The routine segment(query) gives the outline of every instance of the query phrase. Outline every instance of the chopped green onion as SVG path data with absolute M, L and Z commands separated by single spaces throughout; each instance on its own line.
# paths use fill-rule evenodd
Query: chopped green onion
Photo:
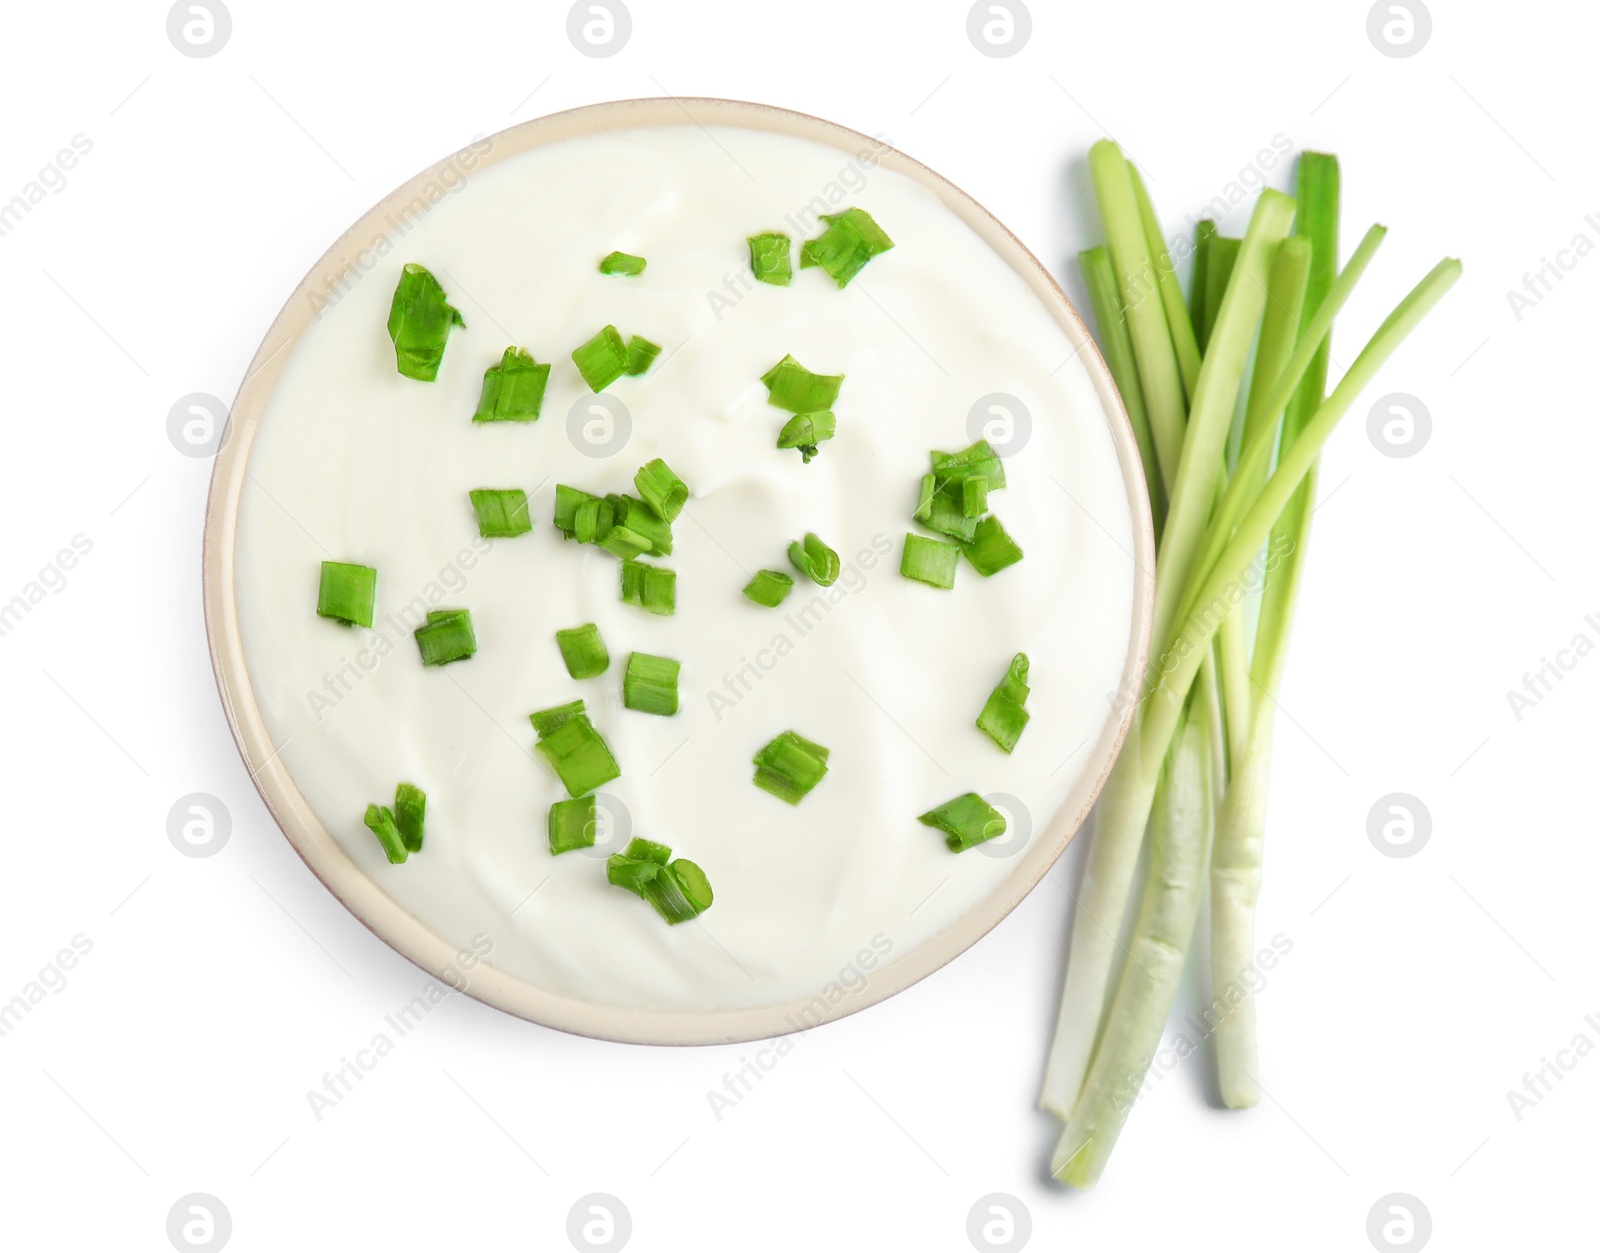
M 764 233 L 748 238 L 752 274 L 758 281 L 779 286 L 788 286 L 792 280 L 791 239 L 786 233 Z
M 984 478 L 965 480 L 960 488 L 953 491 L 954 483 L 941 486 L 935 473 L 923 475 L 920 487 L 918 506 L 913 515 L 913 519 L 930 529 L 963 541 L 971 541 L 976 533 L 977 519 L 964 513 L 964 482 L 988 483 Z
M 907 533 L 903 550 L 901 576 L 947 590 L 953 588 L 961 550 L 956 544 Z
M 650 543 L 648 538 L 623 525 L 614 523 L 596 531 L 595 542 L 612 554 L 627 562 L 650 552 Z
M 708 879 L 699 865 L 682 857 L 671 862 L 667 868 L 676 880 L 678 887 L 697 915 L 709 909 L 714 899 Z
M 850 208 L 837 215 L 821 215 L 821 220 L 829 225 L 820 236 L 804 242 L 801 252 L 801 269 L 819 265 L 832 277 L 839 288 L 843 288 L 875 256 L 894 247 L 893 242 L 864 209 Z
M 608 500 L 588 496 L 577 508 L 574 521 L 574 529 L 570 537 L 581 543 L 597 543 L 611 531 L 614 520 L 614 508 Z
M 431 273 L 421 265 L 406 263 L 392 299 L 387 328 L 395 349 L 398 371 L 403 376 L 421 381 L 435 381 L 446 343 L 452 326 L 466 326 L 460 312 L 449 304 L 443 289 Z
M 679 705 L 678 680 L 681 663 L 675 660 L 634 651 L 630 656 L 624 674 L 623 693 L 624 708 L 664 716 L 676 715 Z
M 605 672 L 609 665 L 609 654 L 596 624 L 590 623 L 573 628 L 558 630 L 556 634 L 557 644 L 570 677 L 580 680 L 596 676 Z
M 704 872 L 694 863 L 682 858 L 669 862 L 670 848 L 635 838 L 622 853 L 612 855 L 607 861 L 607 880 L 632 892 L 649 902 L 669 925 L 689 920 L 704 912 L 713 902 L 713 894 Z
M 955 453 L 931 452 L 932 470 L 941 486 L 962 482 L 973 477 L 983 477 L 989 491 L 1005 489 L 1006 483 L 1003 461 L 986 440 L 981 439 L 967 448 Z
M 644 554 L 666 556 L 672 553 L 671 525 L 643 500 L 616 493 L 603 499 L 573 487 L 557 484 L 553 524 L 568 538 L 585 543 L 596 543 L 626 561 Z M 662 497 L 663 508 L 670 502 L 670 491 L 657 484 L 655 490 L 666 490 L 669 494 Z
M 763 569 L 759 571 L 743 589 L 743 594 L 749 599 L 759 605 L 769 608 L 776 608 L 785 599 L 794 586 L 794 580 L 785 573 Z
M 652 859 L 637 859 L 628 857 L 625 853 L 612 854 L 607 860 L 607 879 L 613 885 L 622 887 L 643 899 L 647 885 L 660 873 L 661 866 Z
M 325 561 L 321 565 L 317 614 L 350 625 L 371 628 L 374 620 L 376 570 L 362 565 Z
M 969 792 L 919 816 L 918 822 L 946 833 L 945 843 L 952 852 L 959 852 L 1004 834 L 1007 827 L 1005 816 L 990 805 L 978 794 Z
M 1006 677 L 993 689 L 976 721 L 976 726 L 986 734 L 1008 755 L 1012 752 L 1030 718 L 1024 706 L 1030 691 L 1028 684 L 1029 661 L 1025 653 L 1017 653 L 1011 661 Z
M 961 546 L 968 560 L 982 577 L 988 577 L 1023 559 L 1023 551 L 1007 533 L 997 517 L 991 514 L 979 520 L 974 540 Z
M 531 532 L 533 525 L 529 512 L 529 502 L 524 490 L 514 489 L 473 489 L 468 493 L 477 517 L 480 536 L 486 538 L 510 538 Z
M 968 518 L 978 518 L 987 512 L 987 478 L 976 476 L 963 480 L 962 485 L 962 514 Z
M 405 862 L 408 856 L 408 850 L 401 834 L 396 825 L 394 813 L 388 808 L 369 803 L 365 812 L 364 822 L 380 842 L 391 864 L 400 864 Z
M 599 273 L 607 275 L 620 274 L 630 276 L 637 276 L 645 270 L 647 263 L 646 258 L 614 250 L 599 262 Z
M 596 843 L 597 821 L 597 806 L 593 794 L 555 802 L 550 808 L 547 823 L 547 835 L 549 851 L 552 855 L 592 846 Z
M 680 868 L 689 867 L 704 881 L 703 873 L 693 863 L 681 860 L 660 867 L 657 874 L 644 886 L 643 896 L 670 926 L 692 919 L 702 912 L 702 907 L 690 898 L 687 887 L 680 873 Z
M 585 714 L 585 702 L 581 699 L 557 707 L 535 712 L 529 716 L 538 737 L 543 738 L 549 735 L 563 724 L 575 717 Z
M 844 379 L 843 375 L 830 376 L 814 374 L 803 366 L 792 356 L 787 355 L 761 376 L 761 382 L 768 387 L 770 404 L 793 413 L 811 413 L 831 409 Z
M 668 846 L 639 837 L 633 837 L 620 855 L 630 860 L 646 861 L 665 866 L 671 858 L 671 850 Z
M 620 776 L 621 772 L 608 746 L 584 713 L 576 713 L 562 721 L 552 730 L 540 736 L 536 748 L 555 771 L 571 797 L 579 797 Z
M 649 505 L 637 498 L 614 493 L 606 498 L 612 510 L 611 526 L 600 529 L 596 540 L 600 545 L 625 560 L 644 554 L 667 556 L 673 552 L 671 526 Z
M 819 442 L 833 438 L 836 426 L 835 415 L 829 410 L 822 410 L 810 413 L 798 414 L 786 422 L 780 432 L 777 443 L 778 449 L 797 449 L 802 452 L 803 462 L 807 463 L 817 455 Z
M 650 565 L 634 560 L 624 560 L 621 569 L 621 598 L 623 602 L 637 606 L 655 614 L 667 616 L 675 613 L 675 589 L 676 573 L 672 569 Z
M 422 847 L 426 799 L 425 792 L 407 781 L 397 785 L 393 809 L 395 825 L 408 852 L 419 852 Z
M 473 422 L 504 421 L 531 421 L 539 418 L 551 367 L 549 363 L 538 364 L 528 351 L 513 346 L 505 349 L 502 360 L 485 371 L 479 404 Z
M 634 481 L 640 497 L 659 518 L 669 523 L 676 519 L 686 504 L 689 494 L 687 486 L 662 458 L 656 458 L 643 466 L 636 474 Z
M 628 350 L 615 325 L 607 325 L 571 354 L 572 358 L 584 380 L 595 394 L 601 392 L 626 373 L 628 364 Z
M 788 549 L 789 560 L 796 569 L 819 585 L 825 587 L 831 586 L 838 578 L 840 571 L 840 560 L 836 552 L 825 544 L 816 534 L 807 532 L 803 542 L 792 542 Z
M 586 502 L 592 502 L 601 499 L 581 490 L 561 483 L 556 486 L 553 523 L 569 539 L 576 537 L 578 509 Z
M 753 759 L 756 768 L 754 784 L 791 805 L 797 805 L 827 774 L 828 749 L 791 731 L 785 731 L 762 748 Z
M 632 335 L 627 342 L 627 363 L 624 372 L 631 377 L 645 374 L 661 352 L 661 346 L 639 335 Z
M 476 641 L 468 609 L 435 610 L 429 613 L 424 624 L 414 631 L 424 665 L 440 665 L 471 657 L 476 651 Z

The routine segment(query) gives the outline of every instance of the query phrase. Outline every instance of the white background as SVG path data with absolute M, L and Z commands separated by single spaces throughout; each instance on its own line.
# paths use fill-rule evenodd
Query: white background
M 1434 4 L 1431 38 L 1408 59 L 1375 50 L 1364 4 L 1034 5 L 1032 38 L 1009 59 L 976 52 L 961 3 L 633 3 L 631 41 L 606 60 L 578 54 L 558 3 L 232 1 L 232 38 L 208 59 L 178 54 L 158 3 L 7 6 L 0 203 L 18 193 L 80 133 L 94 148 L 0 242 L 6 446 L 0 465 L 0 602 L 20 592 L 78 534 L 93 548 L 1 643 L 7 858 L 0 879 L 0 1002 L 23 990 L 78 935 L 93 948 L 0 1044 L 0 1161 L 7 1247 L 167 1249 L 166 1215 L 180 1195 L 205 1191 L 232 1213 L 231 1248 L 564 1249 L 568 1209 L 594 1191 L 623 1200 L 637 1250 L 968 1249 L 967 1211 L 989 1192 L 1021 1199 L 1038 1248 L 1152 1248 L 1178 1239 L 1245 1249 L 1365 1249 L 1368 1210 L 1392 1191 L 1423 1201 L 1438 1249 L 1590 1244 L 1600 1056 L 1584 1057 L 1520 1120 L 1505 1095 L 1580 1033 L 1600 1045 L 1600 966 L 1595 953 L 1594 697 L 1600 660 L 1586 658 L 1519 720 L 1505 695 L 1579 633 L 1600 644 L 1600 589 L 1591 562 L 1598 261 L 1585 258 L 1519 319 L 1506 295 L 1580 233 L 1600 245 L 1592 118 L 1596 16 L 1575 6 Z M 231 398 L 275 310 L 326 245 L 392 186 L 479 134 L 583 102 L 667 92 L 763 99 L 885 135 L 980 198 L 1077 293 L 1074 253 L 1097 241 L 1083 153 L 1108 132 L 1136 158 L 1174 229 L 1281 135 L 1343 158 L 1347 244 L 1376 219 L 1391 237 L 1340 325 L 1340 360 L 1439 255 L 1461 255 L 1467 277 L 1389 366 L 1328 447 L 1304 597 L 1278 725 L 1261 927 L 1294 942 L 1261 998 L 1265 1101 L 1248 1114 L 1214 1109 L 1204 1054 L 1168 1074 L 1136 1111 L 1099 1190 L 1071 1196 L 1043 1178 L 1055 1122 L 1033 1110 L 1083 842 L 1005 923 L 955 964 L 888 1003 L 805 1036 L 736 1109 L 714 1118 L 706 1094 L 754 1048 L 654 1050 L 568 1038 L 452 996 L 318 1122 L 305 1097 L 424 986 L 425 976 L 374 939 L 312 878 L 266 815 L 231 744 L 206 661 L 198 554 L 209 463 L 176 452 L 165 430 L 172 402 L 193 391 Z M 1415 857 L 1383 857 L 1367 839 L 1367 811 L 1389 792 L 1414 794 L 1432 815 L 1432 839 Z M 231 814 L 232 838 L 214 857 L 183 857 L 167 839 L 168 809 L 191 792 L 214 794 Z M 1393 391 L 1419 397 L 1433 418 L 1425 448 L 1397 460 L 1368 439 L 1366 409 Z

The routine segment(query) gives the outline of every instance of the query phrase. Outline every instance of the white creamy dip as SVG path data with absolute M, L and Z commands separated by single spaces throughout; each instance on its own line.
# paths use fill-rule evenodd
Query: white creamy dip
M 634 1009 L 711 1010 L 767 1006 L 813 995 L 870 951 L 892 962 L 947 926 L 1006 877 L 1016 841 L 953 855 L 917 815 L 967 790 L 1014 797 L 1013 824 L 1039 838 L 1086 766 L 1126 658 L 1134 597 L 1134 526 L 1106 415 L 1073 345 L 1018 275 L 930 192 L 862 157 L 806 140 L 735 128 L 685 126 L 612 133 L 535 149 L 480 170 L 409 229 L 315 321 L 293 351 L 252 449 L 237 533 L 237 602 L 251 680 L 279 755 L 321 821 L 376 884 L 449 943 L 490 936 L 493 965 L 557 994 Z M 548 853 L 545 815 L 566 794 L 536 753 L 528 713 L 581 697 L 622 767 L 601 808 L 704 868 L 716 901 L 700 919 L 669 928 L 644 900 L 607 883 L 603 855 L 621 845 L 612 829 L 595 852 Z M 1032 428 L 1005 459 L 1008 485 L 988 502 L 1027 556 L 988 580 L 963 561 L 950 592 L 901 578 L 899 556 L 930 450 L 966 447 L 974 402 L 996 392 L 1022 399 Z M 551 522 L 555 484 L 630 494 L 636 469 L 661 455 L 692 489 L 674 529 L 677 615 L 661 618 L 620 602 L 617 558 L 563 539 Z M 816 235 L 816 211 L 862 206 L 896 242 L 841 291 L 818 269 L 798 270 L 787 289 L 748 281 L 747 235 Z M 400 377 L 384 324 L 402 264 L 427 265 L 463 314 L 434 384 Z M 787 415 L 769 405 L 759 376 L 787 353 L 817 373 L 844 373 L 836 435 L 810 464 L 774 444 Z M 652 370 L 607 389 L 630 418 L 613 422 L 581 380 L 569 354 L 607 322 L 664 346 Z M 554 364 L 539 421 L 473 424 L 483 373 L 513 343 Z M 752 786 L 754 752 L 788 728 L 833 750 L 826 779 L 795 808 Z M 756 607 L 740 591 L 758 568 L 787 570 L 786 545 L 813 530 L 839 552 L 845 571 L 826 591 L 803 580 L 778 610 Z M 328 558 L 377 568 L 376 627 L 358 631 L 315 616 L 319 563 Z M 387 804 L 400 779 L 427 791 L 426 847 L 391 867 L 361 819 L 369 800 Z M 1008 758 L 972 722 L 1016 651 L 1031 657 L 1031 722 Z M 479 644 L 475 657 L 440 668 L 421 665 L 405 606 L 469 608 Z M 621 708 L 622 669 L 634 649 L 682 660 L 680 713 L 662 718 Z M 479 540 L 468 489 L 520 486 L 529 492 L 536 530 L 515 540 Z M 613 661 L 604 676 L 569 679 L 553 637 L 560 627 L 597 622 Z M 600 276 L 597 261 L 615 248 L 649 259 L 642 277 Z

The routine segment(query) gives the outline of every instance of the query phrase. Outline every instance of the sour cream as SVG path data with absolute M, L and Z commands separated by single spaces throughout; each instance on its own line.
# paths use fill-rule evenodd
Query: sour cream
M 911 952 L 993 891 L 1078 782 L 1125 661 L 1134 597 L 1134 526 L 1106 414 L 1075 348 L 1019 276 L 929 191 L 862 155 L 763 131 L 687 126 L 616 132 L 542 147 L 485 167 L 394 232 L 327 301 L 285 368 L 252 449 L 237 533 L 237 603 L 250 677 L 280 758 L 327 829 L 379 886 L 438 935 L 464 949 L 489 936 L 495 966 L 556 994 L 638 1010 L 716 1010 L 770 1006 L 813 995 L 851 969 Z M 901 578 L 900 553 L 930 449 L 957 450 L 983 434 L 1006 454 L 1007 486 L 989 502 L 1027 556 L 989 580 L 963 562 L 952 591 Z M 617 559 L 563 539 L 551 523 L 555 484 L 630 493 L 636 468 L 659 455 L 691 486 L 691 501 L 674 526 L 677 615 L 661 618 L 620 602 Z M 551 857 L 545 815 L 565 793 L 536 753 L 528 713 L 581 697 L 624 772 L 603 790 L 601 846 Z M 745 238 L 765 230 L 815 236 L 818 211 L 864 207 L 896 242 L 841 291 L 819 269 L 798 270 L 787 289 L 750 281 Z M 465 316 L 431 385 L 400 377 L 384 324 L 402 264 L 427 265 Z M 640 899 L 607 883 L 603 860 L 632 834 L 665 843 L 706 870 L 716 902 L 699 920 L 670 928 Z M 787 415 L 769 405 L 759 376 L 787 353 L 818 373 L 844 373 L 836 435 L 810 464 L 774 444 Z M 554 364 L 538 422 L 472 424 L 483 373 L 513 343 Z M 787 728 L 832 749 L 828 777 L 795 808 L 752 786 L 752 755 Z M 955 855 L 915 816 L 967 790 L 1002 798 L 1013 828 L 1005 842 Z M 652 370 L 591 395 L 568 355 L 606 323 L 664 345 Z M 787 570 L 786 546 L 813 530 L 839 552 L 844 572 L 829 590 L 800 581 L 780 609 L 761 609 L 740 594 L 757 569 Z M 361 817 L 403 779 L 428 793 L 426 848 L 391 867 Z M 320 561 L 356 561 L 378 570 L 376 625 L 352 630 L 314 615 Z M 1008 758 L 972 722 L 1016 651 L 1031 658 L 1031 723 Z M 622 669 L 634 649 L 681 660 L 681 712 L 660 718 L 621 708 Z M 428 607 L 469 608 L 479 645 L 472 659 L 424 668 L 410 631 Z M 530 493 L 535 532 L 512 540 L 479 540 L 468 490 L 518 486 Z M 554 633 L 595 621 L 612 655 L 605 675 L 578 683 L 566 675 Z M 616 248 L 649 259 L 642 277 L 600 276 L 597 261 Z

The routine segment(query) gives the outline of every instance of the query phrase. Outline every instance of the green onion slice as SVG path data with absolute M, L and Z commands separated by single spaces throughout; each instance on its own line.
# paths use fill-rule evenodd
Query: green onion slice
M 580 680 L 603 674 L 609 666 L 609 654 L 596 624 L 590 623 L 576 627 L 556 631 L 556 640 L 569 676 Z
M 743 594 L 749 599 L 759 605 L 769 608 L 776 608 L 785 599 L 794 586 L 794 580 L 786 573 L 763 569 L 758 572 L 743 589 Z
M 963 494 L 958 491 L 953 492 L 950 484 L 940 485 L 937 475 L 930 473 L 923 476 L 919 492 L 919 502 L 912 518 L 927 528 L 963 541 L 970 541 L 975 537 L 978 519 L 965 515 Z M 987 483 L 985 479 L 977 479 L 981 483 Z
M 686 859 L 670 860 L 670 850 L 665 846 L 634 838 L 622 853 L 612 855 L 607 861 L 607 880 L 632 892 L 649 902 L 669 925 L 689 920 L 704 912 L 714 901 L 708 879 L 698 865 Z
M 642 555 L 668 556 L 673 552 L 671 524 L 658 514 L 653 506 L 638 498 L 617 494 L 602 498 L 567 485 L 557 484 L 553 524 L 568 538 L 599 545 L 626 561 Z M 669 503 L 670 489 L 664 489 L 663 508 Z
M 536 745 L 537 749 L 555 771 L 570 797 L 579 797 L 620 776 L 621 772 L 608 746 L 585 714 L 580 712 L 568 717 L 548 733 L 542 734 Z
M 1018 653 L 1013 657 L 1005 677 L 992 691 L 976 720 L 976 726 L 986 734 L 1008 755 L 1013 751 L 1030 717 L 1024 706 L 1030 691 L 1028 684 L 1029 660 L 1025 653 Z
M 581 490 L 564 484 L 558 484 L 556 488 L 553 521 L 557 529 L 561 531 L 566 538 L 576 538 L 578 510 L 586 502 L 594 502 L 601 499 Z
M 585 714 L 585 702 L 580 699 L 563 705 L 532 713 L 529 718 L 538 736 L 544 738 L 568 721 L 575 717 Z
M 753 781 L 759 787 L 791 805 L 797 805 L 827 774 L 828 749 L 791 731 L 785 731 L 762 748 L 753 759 L 756 769 Z
M 631 377 L 645 374 L 661 352 L 661 346 L 641 336 L 632 335 L 627 342 L 627 364 L 624 372 Z
M 477 518 L 480 536 L 486 538 L 511 538 L 530 532 L 534 526 L 529 515 L 529 501 L 523 489 L 473 489 L 468 493 Z
M 651 565 L 634 560 L 624 560 L 621 569 L 621 598 L 624 603 L 634 605 L 654 614 L 668 616 L 675 613 L 675 592 L 676 572 L 672 569 Z
M 618 251 L 612 251 L 599 262 L 599 273 L 607 275 L 616 275 L 637 276 L 645 270 L 647 263 L 646 258 Z
M 805 368 L 792 356 L 787 355 L 761 376 L 761 382 L 768 387 L 770 404 L 793 413 L 812 413 L 831 409 L 844 379 L 843 375 L 828 376 L 815 374 Z
M 533 421 L 539 418 L 551 368 L 549 363 L 537 364 L 531 354 L 520 348 L 514 346 L 505 348 L 502 360 L 485 371 L 479 404 L 473 418 L 473 422 L 506 421 Z
M 961 549 L 955 544 L 907 533 L 904 546 L 901 569 L 901 576 L 947 590 L 953 588 Z
M 788 549 L 789 560 L 796 569 L 822 587 L 831 586 L 838 578 L 840 571 L 840 560 L 836 552 L 825 544 L 816 534 L 808 532 L 802 541 L 791 542 Z
M 873 257 L 894 247 L 894 243 L 865 210 L 851 207 L 836 215 L 821 215 L 821 220 L 828 225 L 821 235 L 804 243 L 801 252 L 801 269 L 819 265 L 832 277 L 839 288 L 845 287 Z
M 701 912 L 690 899 L 676 870 L 679 862 L 660 867 L 657 874 L 644 886 L 643 896 L 670 926 L 694 918 Z
M 584 380 L 595 394 L 601 392 L 626 373 L 628 364 L 628 350 L 615 325 L 608 325 L 570 354 Z
M 593 794 L 555 802 L 550 808 L 547 823 L 547 835 L 549 851 L 552 855 L 592 846 L 596 843 L 597 821 L 597 805 Z
M 1024 552 L 1007 533 L 998 518 L 991 514 L 978 521 L 974 540 L 961 546 L 968 560 L 981 576 L 988 577 L 1022 560 Z
M 607 878 L 611 884 L 627 889 L 643 899 L 647 885 L 660 873 L 661 866 L 651 859 L 633 859 L 620 852 L 607 858 Z
M 987 478 L 975 475 L 962 481 L 962 513 L 964 517 L 974 519 L 979 518 L 987 512 Z
M 778 286 L 788 286 L 792 280 L 791 241 L 787 234 L 773 232 L 755 235 L 748 239 L 752 275 L 759 281 Z
M 469 610 L 464 609 L 430 611 L 424 624 L 414 631 L 424 665 L 441 665 L 471 657 L 476 651 L 476 641 Z
M 317 614 L 350 625 L 371 628 L 374 620 L 376 570 L 362 565 L 325 561 L 321 564 Z
M 807 463 L 818 454 L 818 443 L 833 438 L 836 426 L 835 416 L 829 409 L 810 413 L 798 414 L 787 421 L 780 432 L 777 443 L 778 449 L 797 449 L 802 452 L 803 462 Z
M 653 508 L 640 499 L 619 493 L 607 497 L 612 513 L 609 527 L 601 526 L 595 542 L 625 560 L 644 554 L 667 556 L 673 552 L 671 524 L 657 514 Z
M 624 849 L 621 855 L 631 860 L 648 861 L 664 866 L 668 864 L 671 857 L 671 850 L 668 846 L 639 837 L 633 837 Z
M 574 529 L 570 537 L 582 543 L 598 544 L 601 538 L 609 533 L 614 523 L 614 509 L 609 501 L 601 498 L 589 497 L 579 504 L 575 514 Z
M 946 833 L 945 843 L 952 852 L 959 852 L 1004 834 L 1007 827 L 1005 816 L 976 793 L 968 792 L 918 817 L 918 822 Z
M 697 915 L 709 909 L 714 899 L 711 887 L 703 870 L 696 863 L 680 857 L 671 862 L 667 868 L 673 875 L 680 890 Z
M 676 519 L 686 504 L 689 493 L 687 486 L 660 457 L 645 464 L 636 474 L 634 481 L 640 497 L 660 519 L 669 523 Z
M 381 844 L 391 864 L 405 863 L 409 851 L 396 824 L 395 816 L 389 808 L 369 803 L 365 812 L 364 822 Z
M 962 482 L 971 477 L 985 478 L 988 491 L 1005 489 L 1006 483 L 1003 461 L 986 440 L 981 439 L 967 448 L 955 453 L 946 453 L 935 451 L 930 454 L 933 471 L 940 485 Z
M 645 536 L 624 525 L 615 523 L 598 531 L 594 542 L 625 562 L 633 560 L 642 555 L 648 554 L 651 550 L 649 539 Z
M 403 376 L 421 381 L 435 381 L 451 327 L 466 325 L 460 312 L 450 305 L 443 289 L 433 275 L 421 265 L 406 263 L 392 299 L 387 328 L 395 349 L 398 371 Z
M 625 671 L 623 686 L 623 702 L 626 709 L 663 716 L 674 716 L 679 710 L 678 680 L 681 663 L 672 659 L 636 652 L 630 655 Z
M 426 804 L 426 796 L 422 790 L 409 782 L 403 782 L 397 785 L 393 809 L 394 822 L 407 851 L 416 852 L 421 850 L 423 843 L 423 833 Z

